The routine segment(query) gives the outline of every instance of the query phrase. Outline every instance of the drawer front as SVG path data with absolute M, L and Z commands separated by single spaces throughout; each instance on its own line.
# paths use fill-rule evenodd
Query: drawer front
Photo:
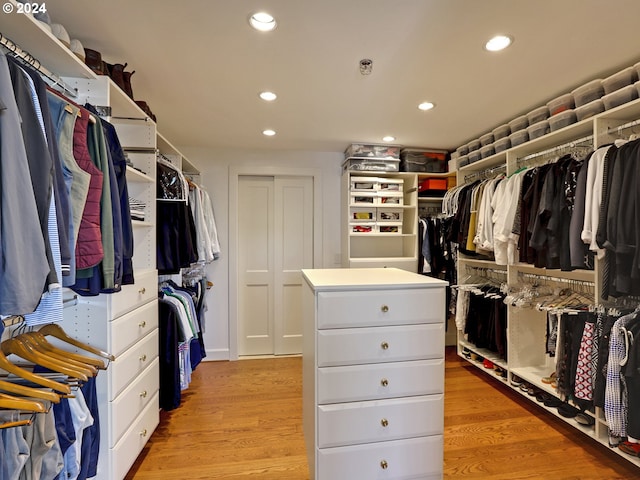
M 157 328 L 158 324 L 158 303 L 156 299 L 118 318 L 111 323 L 109 331 L 110 339 L 111 351 L 116 357 L 149 333 Z
M 126 432 L 121 439 L 111 451 L 111 470 L 114 476 L 104 477 L 100 477 L 100 472 L 98 475 L 100 478 L 123 479 L 135 461 L 139 454 L 159 423 L 159 408 L 158 393 L 152 397 L 149 403 L 140 415 Z
M 110 381 L 110 392 L 109 399 L 113 400 L 139 375 L 158 357 L 158 330 L 156 329 L 121 355 L 111 364 Z
M 342 447 L 327 448 L 317 450 L 317 480 L 354 480 L 358 479 L 383 480 L 441 480 L 443 472 L 443 439 L 441 435 L 420 438 Z
M 148 368 L 127 387 L 113 402 L 109 402 L 109 417 L 111 420 L 109 423 L 110 432 L 109 443 L 110 448 L 114 446 L 150 401 L 159 388 L 159 360 L 155 359 Z
M 418 325 L 348 329 L 319 330 L 317 335 L 317 358 L 318 366 L 332 366 L 431 359 L 444 357 L 444 341 L 445 337 L 444 324 L 426 324 Z
M 444 426 L 444 398 L 442 394 L 428 396 L 328 405 L 318 406 L 318 447 L 323 448 L 402 439 L 442 434 Z
M 444 392 L 444 359 L 351 366 L 329 367 L 319 368 L 317 375 L 318 386 L 317 390 L 318 404 L 324 404 L 392 398 L 408 396 L 439 394 Z
M 445 287 L 395 290 L 377 290 L 338 292 L 318 292 L 318 325 L 319 329 L 411 324 L 434 323 L 444 323 L 445 311 Z
M 135 284 L 122 286 L 121 291 L 114 295 L 108 295 L 109 299 L 106 301 L 111 301 L 111 318 L 114 319 L 152 300 L 157 299 L 158 284 L 157 279 L 157 273 L 154 269 L 150 271 L 144 271 L 141 273 L 135 272 Z

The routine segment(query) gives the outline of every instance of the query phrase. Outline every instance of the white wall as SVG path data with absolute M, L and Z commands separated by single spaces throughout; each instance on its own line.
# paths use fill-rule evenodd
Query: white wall
M 212 198 L 219 238 L 222 252 L 220 258 L 209 265 L 207 271 L 209 279 L 215 284 L 207 294 L 208 310 L 206 314 L 204 340 L 207 351 L 207 360 L 229 360 L 229 322 L 236 319 L 229 319 L 229 276 L 230 260 L 228 256 L 229 248 L 229 176 L 230 166 L 243 167 L 243 173 L 255 165 L 256 171 L 268 167 L 288 169 L 297 168 L 322 170 L 322 215 L 323 235 L 322 262 L 316 268 L 340 267 L 340 232 L 341 228 L 340 183 L 343 154 L 331 152 L 323 153 L 299 151 L 261 151 L 219 150 L 179 147 L 180 151 L 199 168 L 202 178 L 202 184 Z

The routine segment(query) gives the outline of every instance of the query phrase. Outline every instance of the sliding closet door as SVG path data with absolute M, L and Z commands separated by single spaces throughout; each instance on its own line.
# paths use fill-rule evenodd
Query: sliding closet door
M 300 270 L 313 266 L 313 182 L 311 177 L 267 177 L 240 176 L 239 180 L 238 225 L 238 351 L 239 355 L 275 355 L 301 353 L 302 325 L 302 315 L 300 301 L 300 292 L 302 285 Z

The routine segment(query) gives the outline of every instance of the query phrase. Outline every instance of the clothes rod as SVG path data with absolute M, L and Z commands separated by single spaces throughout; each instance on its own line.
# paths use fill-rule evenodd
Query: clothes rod
M 506 164 L 475 172 L 465 175 L 465 183 L 470 179 L 476 177 L 483 178 L 487 178 L 493 174 L 502 170 L 506 170 Z
M 554 282 L 559 283 L 565 283 L 575 285 L 595 287 L 595 283 L 590 281 L 579 280 L 571 279 L 560 277 L 556 277 L 545 275 L 534 274 L 532 273 L 518 272 L 518 276 L 522 278 Z
M 623 130 L 634 127 L 640 125 L 640 120 L 634 120 L 634 121 L 626 123 L 617 127 L 615 127 L 611 128 L 606 131 L 607 134 L 615 134 L 615 133 L 619 134 Z
M 70 96 L 76 98 L 78 94 L 76 89 L 67 85 L 60 77 L 54 74 L 41 64 L 42 63 L 28 52 L 22 49 L 14 42 L 5 36 L 0 31 L 0 45 L 4 46 L 9 52 L 11 54 L 36 70 L 53 83 L 52 87 L 57 87 Z
M 567 143 L 556 146 L 549 149 L 534 153 L 518 159 L 518 163 L 526 161 L 530 159 L 556 152 L 560 151 L 564 149 L 571 148 L 578 146 L 583 143 L 589 142 L 593 143 L 593 135 L 589 135 Z

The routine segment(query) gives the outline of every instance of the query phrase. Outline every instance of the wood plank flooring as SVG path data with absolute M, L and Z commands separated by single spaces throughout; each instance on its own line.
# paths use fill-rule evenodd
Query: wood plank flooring
M 171 412 L 161 412 L 161 423 L 125 480 L 163 480 L 176 479 L 215 480 L 220 479 L 309 480 L 302 429 L 301 396 L 302 392 L 301 357 L 285 358 L 202 363 L 195 371 L 190 389 L 184 393 L 182 407 Z M 445 479 L 482 479 L 607 480 L 640 478 L 640 470 L 525 399 L 496 380 L 486 378 L 484 374 L 457 357 L 453 349 L 447 349 L 445 407 Z

